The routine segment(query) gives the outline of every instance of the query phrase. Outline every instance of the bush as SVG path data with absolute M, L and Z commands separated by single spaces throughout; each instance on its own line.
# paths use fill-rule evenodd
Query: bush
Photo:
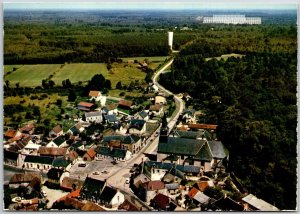
M 125 96 L 125 92 L 122 92 L 118 95 L 121 96 Z

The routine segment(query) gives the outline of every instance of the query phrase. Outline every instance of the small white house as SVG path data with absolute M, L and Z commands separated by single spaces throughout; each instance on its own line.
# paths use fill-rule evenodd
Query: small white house
M 41 145 L 37 144 L 34 143 L 30 140 L 27 145 L 23 148 L 22 153 L 23 154 L 28 154 L 37 153 L 38 150 Z
M 86 121 L 91 123 L 93 122 L 97 123 L 101 123 L 103 119 L 102 115 L 102 111 L 96 111 L 94 112 L 87 112 L 85 113 Z
M 90 91 L 89 94 L 90 100 L 94 100 L 93 99 L 96 101 L 100 101 L 100 99 L 102 95 L 100 91 Z
M 46 147 L 50 147 L 61 148 L 67 147 L 67 144 L 65 139 L 64 136 L 60 136 L 56 138 L 49 142 L 46 146 Z

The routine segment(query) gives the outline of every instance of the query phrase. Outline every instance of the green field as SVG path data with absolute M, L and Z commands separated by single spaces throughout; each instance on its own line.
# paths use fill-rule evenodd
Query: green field
M 66 64 L 54 75 L 52 79 L 56 84 L 57 85 L 62 85 L 62 81 L 68 79 L 73 83 L 78 83 L 79 81 L 84 82 L 90 80 L 94 75 L 102 73 L 103 75 L 107 74 L 107 69 L 105 64 L 103 63 L 73 63 L 71 64 Z
M 42 80 L 47 78 L 52 74 L 59 69 L 61 65 L 59 64 L 40 64 L 36 65 L 25 65 L 8 75 L 6 75 L 4 79 L 10 81 L 10 85 L 14 88 L 15 84 L 19 82 L 21 87 L 31 87 L 40 86 L 42 82 Z M 6 70 L 7 68 L 3 69 Z
M 12 72 L 13 70 L 13 68 L 17 68 L 17 69 L 23 66 L 24 65 L 6 65 L 8 66 L 4 66 L 4 74 L 5 76 L 8 72 Z

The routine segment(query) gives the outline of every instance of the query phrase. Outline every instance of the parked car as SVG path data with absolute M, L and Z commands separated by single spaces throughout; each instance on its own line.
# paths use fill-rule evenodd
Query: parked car
M 98 161 L 102 161 L 104 159 L 100 157 L 95 157 L 95 160 Z
M 115 161 L 114 159 L 111 163 L 114 165 L 118 164 L 117 163 L 116 159 Z
M 100 173 L 106 174 L 110 173 L 109 172 L 105 170 Z
M 95 175 L 100 175 L 100 172 L 98 171 L 96 171 L 91 174 Z
M 78 164 L 78 167 L 86 167 L 86 163 L 84 162 L 82 162 Z

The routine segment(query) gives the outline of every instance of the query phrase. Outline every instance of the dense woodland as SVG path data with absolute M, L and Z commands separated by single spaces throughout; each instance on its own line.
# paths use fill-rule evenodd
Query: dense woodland
M 254 31 L 262 33 L 251 36 L 249 29 L 253 27 L 245 28 L 245 36 L 235 36 L 237 32 L 233 31 L 231 39 L 225 34 L 220 35 L 218 39 L 211 38 L 198 40 L 184 50 L 175 58 L 171 72 L 163 75 L 160 81 L 165 87 L 175 92 L 189 92 L 194 99 L 193 107 L 204 112 L 205 116 L 200 118 L 200 122 L 218 124 L 217 136 L 230 149 L 230 169 L 240 178 L 248 191 L 258 196 L 282 209 L 296 209 L 296 188 L 297 180 L 296 168 L 297 164 L 296 155 L 297 141 L 296 137 L 297 117 L 296 93 L 297 81 L 297 51 L 295 26 L 283 26 L 277 27 L 273 26 L 263 31 L 258 28 Z M 204 57 L 218 56 L 232 52 L 246 54 L 242 58 L 215 59 L 208 60 Z M 256 39 L 261 37 L 266 39 Z

